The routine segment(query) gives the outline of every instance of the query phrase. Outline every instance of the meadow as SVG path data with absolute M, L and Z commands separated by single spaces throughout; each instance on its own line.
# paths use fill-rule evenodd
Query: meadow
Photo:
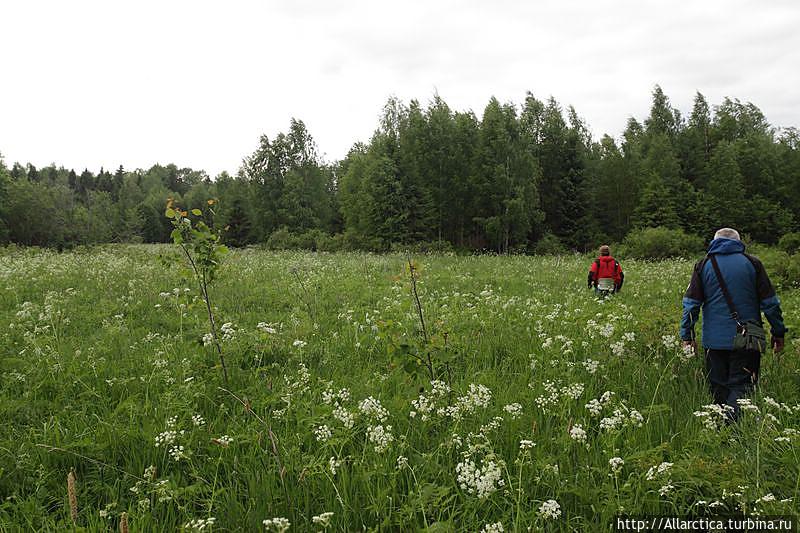
M 196 284 L 182 275 L 183 261 L 169 245 L 115 245 L 64 252 L 9 247 L 0 255 L 0 531 L 117 531 L 123 518 L 131 531 L 609 531 L 617 514 L 797 514 L 800 497 L 800 346 L 789 339 L 783 355 L 765 354 L 760 385 L 737 425 L 725 425 L 705 386 L 703 358 L 682 352 L 677 336 L 681 298 L 691 273 L 692 261 L 622 261 L 627 279 L 622 293 L 602 301 L 585 287 L 589 256 L 414 256 L 418 305 L 405 255 L 278 253 L 246 248 L 229 253 L 209 289 L 230 377 L 224 384 L 216 349 L 208 343 L 209 321 Z M 788 328 L 799 325 L 800 292 L 780 289 Z

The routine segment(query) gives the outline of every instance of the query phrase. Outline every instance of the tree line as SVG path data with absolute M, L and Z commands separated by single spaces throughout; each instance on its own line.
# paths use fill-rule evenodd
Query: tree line
M 472 111 L 454 111 L 437 95 L 424 107 L 416 99 L 407 104 L 391 97 L 382 111 L 377 129 L 368 143 L 356 143 L 342 161 L 324 162 L 302 120 L 292 120 L 288 131 L 272 139 L 262 135 L 257 151 L 246 157 L 235 176 L 223 172 L 213 179 L 203 171 L 169 165 L 140 169 L 77 173 L 54 165 L 39 169 L 30 164 L 7 166 L 0 156 L 0 243 L 61 247 L 106 242 L 166 242 L 171 229 L 163 210 L 168 197 L 187 208 L 205 206 L 207 198 L 217 198 L 216 210 L 206 221 L 221 229 L 229 245 L 263 244 L 331 249 L 388 250 L 391 246 L 421 244 L 504 253 L 582 249 L 623 239 L 631 230 L 647 227 L 665 227 L 707 237 L 717 226 L 735 226 L 757 242 L 774 243 L 784 234 L 797 230 L 800 217 L 800 134 L 796 128 L 775 129 L 755 105 L 727 98 L 713 108 L 699 92 L 687 118 L 674 108 L 660 87 L 655 86 L 649 116 L 641 122 L 631 117 L 619 138 L 592 139 L 588 127 L 573 107 L 563 108 L 553 97 L 543 101 L 528 93 L 521 105 L 490 99 L 480 118 Z

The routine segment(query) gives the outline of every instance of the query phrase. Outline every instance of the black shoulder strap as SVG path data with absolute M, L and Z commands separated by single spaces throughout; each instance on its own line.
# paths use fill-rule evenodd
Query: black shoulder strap
M 727 285 L 722 275 L 714 254 L 709 254 L 709 257 L 716 275 L 717 279 L 726 301 L 732 318 L 738 322 L 739 316 L 735 307 L 727 287 Z

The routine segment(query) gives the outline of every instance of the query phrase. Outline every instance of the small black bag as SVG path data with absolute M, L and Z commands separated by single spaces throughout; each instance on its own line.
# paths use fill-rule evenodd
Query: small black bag
M 738 350 L 756 350 L 763 353 L 766 348 L 766 332 L 759 320 L 740 320 L 739 315 L 734 305 L 725 281 L 721 273 L 714 254 L 710 254 L 709 257 L 732 317 L 737 323 L 737 332 L 733 342 L 733 349 Z

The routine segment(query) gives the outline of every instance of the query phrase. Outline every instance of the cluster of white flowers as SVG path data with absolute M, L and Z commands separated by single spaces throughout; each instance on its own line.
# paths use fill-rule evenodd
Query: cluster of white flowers
M 599 361 L 594 360 L 590 359 L 587 359 L 581 363 L 589 374 L 595 374 L 597 371 L 600 365 Z
M 332 432 L 330 428 L 326 425 L 321 425 L 314 429 L 314 432 L 316 440 L 321 442 L 325 442 L 332 437 Z
M 211 529 L 216 520 L 213 516 L 205 519 L 195 519 L 191 520 L 184 525 L 184 528 L 190 531 L 201 531 L 207 528 Z
M 563 387 L 560 390 L 562 397 L 574 400 L 577 400 L 583 393 L 585 387 L 583 383 L 576 383 Z
M 536 445 L 535 441 L 525 439 L 521 439 L 520 442 L 519 448 L 524 451 L 533 449 Z
M 301 349 L 307 346 L 307 342 L 302 340 L 293 340 L 292 346 L 296 348 L 300 348 Z
M 214 337 L 212 333 L 207 333 L 203 335 L 202 340 L 204 346 L 208 346 L 212 344 L 214 341 Z
M 451 390 L 445 382 L 438 380 L 433 380 L 431 383 L 431 390 L 427 393 L 421 393 L 417 399 L 411 401 L 414 410 L 410 412 L 410 417 L 415 418 L 418 414 L 422 421 L 427 421 L 432 413 L 444 414 L 444 407 L 437 407 L 437 402 L 444 400 Z
M 456 405 L 459 415 L 465 413 L 472 413 L 478 408 L 487 408 L 492 398 L 492 391 L 483 385 L 471 383 L 469 386 L 467 394 L 456 399 Z
M 173 460 L 178 461 L 182 459 L 189 457 L 185 452 L 184 446 L 180 445 L 174 445 L 169 448 L 169 453 Z
M 645 477 L 648 481 L 652 481 L 661 476 L 667 475 L 669 474 L 674 463 L 668 462 L 663 462 L 658 465 L 650 467 L 647 472 Z
M 262 522 L 268 531 L 276 533 L 285 533 L 289 528 L 291 524 L 288 519 L 281 517 L 275 517 L 277 518 L 266 519 Z
M 523 411 L 522 409 L 522 405 L 518 403 L 513 403 L 504 406 L 503 410 L 510 415 L 512 419 L 516 419 L 520 417 Z
M 793 408 L 784 403 L 778 402 L 769 396 L 764 396 L 763 401 L 767 406 L 779 411 L 783 411 L 790 414 L 794 412 L 800 412 L 800 405 L 795 405 Z
M 584 406 L 589 411 L 591 416 L 595 417 L 599 416 L 602 412 L 604 407 L 609 403 L 614 395 L 614 393 L 610 391 L 606 391 L 599 399 L 593 399 L 588 403 Z
M 400 455 L 402 456 L 398 456 L 396 463 L 396 467 L 398 470 L 408 466 L 408 458 L 404 456 Z
M 662 343 L 665 348 L 669 350 L 677 350 L 679 343 L 679 341 L 676 335 L 672 334 L 668 334 L 661 337 Z
M 504 533 L 504 528 L 501 522 L 497 522 L 495 523 L 485 525 L 479 533 Z
M 371 426 L 367 428 L 367 435 L 369 440 L 374 446 L 374 450 L 379 453 L 380 453 L 386 450 L 394 439 L 392 432 L 392 426 L 390 425 L 385 426 L 381 425 Z
M 615 330 L 615 326 L 609 322 L 601 326 L 598 331 L 600 335 L 606 338 L 610 338 L 613 334 Z
M 502 416 L 495 416 L 488 422 L 480 427 L 478 434 L 484 436 L 489 433 L 495 431 L 500 428 L 504 420 Z
M 613 474 L 617 474 L 621 471 L 624 464 L 624 460 L 619 457 L 612 457 L 609 461 L 609 465 Z
M 380 401 L 371 396 L 360 402 L 358 408 L 361 413 L 371 419 L 376 421 L 383 422 L 388 418 L 389 414 L 387 410 L 381 405 Z
M 318 515 L 312 517 L 312 522 L 317 525 L 326 528 L 330 526 L 330 521 L 334 514 L 333 512 L 325 512 Z
M 559 404 L 560 395 L 559 390 L 556 384 L 550 380 L 546 380 L 543 384 L 545 391 L 545 393 L 534 398 L 534 402 L 539 409 L 544 413 L 548 413 L 550 408 Z
M 764 503 L 773 502 L 777 499 L 776 498 L 772 493 L 769 493 L 755 500 L 754 504 L 759 504 Z
M 592 399 L 590 402 L 585 405 L 585 407 L 590 413 L 591 417 L 597 417 L 601 414 L 603 409 L 603 405 L 600 401 L 596 399 Z
M 636 427 L 641 427 L 644 421 L 644 417 L 637 410 L 627 408 L 623 403 L 619 407 L 614 409 L 612 416 L 602 418 L 600 421 L 600 429 L 604 431 L 613 431 L 623 427 L 631 426 Z
M 482 461 L 481 466 L 477 466 L 475 462 L 471 459 L 466 459 L 456 465 L 457 479 L 460 487 L 468 493 L 474 495 L 481 499 L 487 498 L 499 488 L 505 485 L 502 475 L 501 465 L 492 460 Z
M 200 414 L 196 414 L 192 416 L 192 422 L 195 427 L 199 427 L 205 424 L 205 420 Z
M 587 434 L 580 424 L 577 424 L 572 426 L 569 430 L 570 438 L 580 443 L 585 443 L 587 439 Z
M 350 400 L 350 393 L 349 389 L 345 388 L 340 389 L 336 391 L 329 387 L 322 394 L 322 398 L 324 403 L 328 405 L 338 405 L 342 403 L 346 402 Z
M 720 428 L 722 425 L 731 420 L 734 410 L 730 405 L 708 404 L 709 405 L 704 405 L 702 410 L 695 411 L 693 414 L 701 420 L 705 429 L 710 431 L 714 431 Z
M 332 413 L 335 418 L 341 422 L 347 429 L 351 429 L 354 425 L 355 419 L 354 415 L 350 411 L 343 407 L 338 406 L 334 408 Z
M 232 323 L 230 322 L 226 322 L 221 326 L 222 338 L 223 341 L 231 341 L 235 337 L 236 331 Z
M 613 354 L 618 357 L 622 357 L 625 352 L 625 345 L 624 341 L 618 341 L 610 345 Z
M 264 322 L 259 322 L 256 327 L 259 330 L 265 333 L 270 334 L 277 334 L 277 326 L 278 325 Z
M 338 470 L 341 466 L 342 465 L 342 461 L 335 458 L 335 457 L 332 456 L 329 458 L 328 465 L 330 473 L 335 476 Z
M 216 439 L 216 442 L 224 447 L 228 447 L 233 441 L 233 438 L 226 434 L 227 435 L 223 435 Z
M 557 519 L 561 514 L 561 510 L 560 506 L 556 500 L 551 499 L 542 503 L 538 511 L 540 516 L 546 519 Z
M 668 483 L 662 486 L 659 490 L 659 495 L 663 497 L 668 495 L 675 488 L 673 484 L 669 481 Z
M 167 446 L 173 444 L 177 438 L 178 434 L 176 430 L 166 430 L 155 437 L 155 447 Z
M 740 398 L 736 400 L 739 407 L 741 411 L 748 411 L 757 413 L 761 412 L 758 406 L 752 403 L 751 399 L 747 398 Z

